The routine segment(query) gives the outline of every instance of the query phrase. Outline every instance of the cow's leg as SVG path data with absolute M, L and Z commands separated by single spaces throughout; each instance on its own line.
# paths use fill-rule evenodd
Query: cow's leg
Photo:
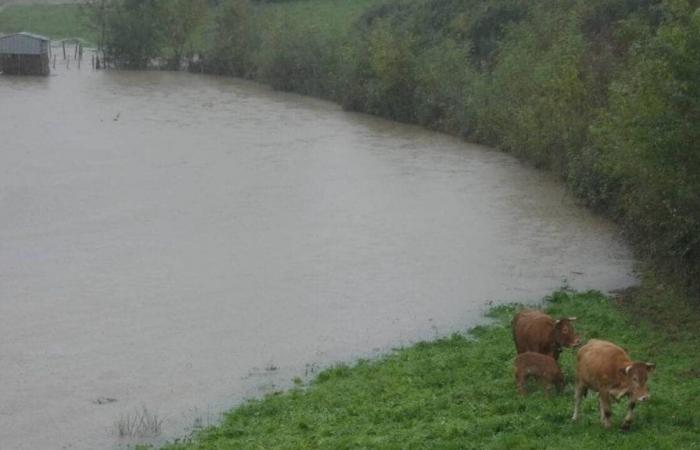
M 625 417 L 621 426 L 622 431 L 623 430 L 628 430 L 630 427 L 633 417 L 633 412 L 635 408 L 636 404 L 635 402 L 631 401 L 630 402 L 628 407 L 628 411 Z
M 586 393 L 587 389 L 585 385 L 578 380 L 575 387 L 575 395 L 574 410 L 572 418 L 572 421 L 576 421 L 578 417 L 581 399 Z
M 610 396 L 608 392 L 601 390 L 599 393 L 599 398 L 601 415 L 601 419 L 603 424 L 605 428 L 610 428 L 611 407 Z

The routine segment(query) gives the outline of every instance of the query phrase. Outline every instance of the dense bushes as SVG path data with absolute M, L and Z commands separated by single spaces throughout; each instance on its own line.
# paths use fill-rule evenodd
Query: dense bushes
M 208 10 L 207 0 L 87 0 L 84 4 L 88 16 L 98 37 L 98 50 L 113 67 L 141 69 L 149 67 L 158 59 L 167 61 L 167 65 L 174 69 L 179 69 L 187 47 L 191 45 L 197 30 L 202 26 Z
M 617 180 L 613 194 L 609 196 L 641 249 L 649 255 L 659 257 L 690 280 L 698 281 L 700 271 L 700 10 L 688 2 L 678 1 L 667 4 L 666 19 L 653 36 L 631 52 L 627 71 L 611 85 L 610 106 L 594 124 L 593 133 L 599 171 L 605 177 Z

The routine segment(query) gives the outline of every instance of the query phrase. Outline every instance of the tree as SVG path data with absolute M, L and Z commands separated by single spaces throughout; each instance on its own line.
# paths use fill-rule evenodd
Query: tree
M 191 42 L 194 32 L 201 27 L 204 22 L 208 9 L 207 0 L 169 0 L 164 3 L 163 8 L 165 28 L 166 35 L 173 52 L 170 64 L 175 69 L 180 67 L 186 45 Z

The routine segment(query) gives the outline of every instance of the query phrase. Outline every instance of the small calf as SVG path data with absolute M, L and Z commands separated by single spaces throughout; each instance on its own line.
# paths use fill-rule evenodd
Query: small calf
M 530 352 L 518 354 L 515 360 L 515 375 L 518 391 L 522 395 L 528 394 L 525 388 L 526 379 L 530 377 L 535 377 L 548 387 L 554 385 L 559 393 L 564 389 L 564 380 L 563 375 L 555 359 L 549 356 L 540 353 Z

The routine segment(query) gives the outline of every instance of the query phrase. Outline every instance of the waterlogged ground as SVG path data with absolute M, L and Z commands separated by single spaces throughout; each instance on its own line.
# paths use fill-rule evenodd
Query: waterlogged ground
M 115 423 L 145 406 L 162 420 L 162 438 L 182 436 L 193 423 L 215 422 L 220 412 L 245 398 L 290 385 L 291 377 L 310 375 L 330 363 L 370 356 L 399 345 L 463 329 L 478 322 L 486 302 L 531 301 L 566 283 L 575 288 L 608 290 L 633 284 L 630 252 L 619 241 L 613 228 L 575 205 L 558 183 L 501 153 L 415 128 L 342 111 L 330 103 L 270 91 L 258 85 L 234 80 L 175 73 L 92 72 L 85 63 L 79 72 L 74 64 L 47 79 L 0 77 L 0 439 L 2 449 L 111 448 L 135 442 L 117 437 Z

